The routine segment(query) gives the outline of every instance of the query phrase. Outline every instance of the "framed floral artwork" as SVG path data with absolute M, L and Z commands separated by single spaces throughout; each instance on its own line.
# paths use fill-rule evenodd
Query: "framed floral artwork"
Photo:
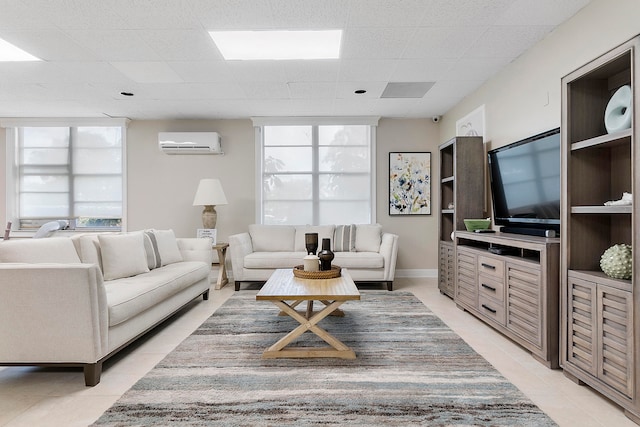
M 431 152 L 389 152 L 389 215 L 431 215 Z

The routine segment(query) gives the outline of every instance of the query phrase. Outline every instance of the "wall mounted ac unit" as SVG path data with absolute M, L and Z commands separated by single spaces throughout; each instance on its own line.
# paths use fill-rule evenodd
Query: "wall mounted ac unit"
M 220 137 L 218 133 L 214 132 L 160 132 L 158 135 L 158 142 L 160 150 L 167 154 L 223 154 L 221 147 Z

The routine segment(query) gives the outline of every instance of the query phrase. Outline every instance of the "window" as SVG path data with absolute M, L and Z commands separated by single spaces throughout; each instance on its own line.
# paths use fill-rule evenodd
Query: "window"
M 123 215 L 124 161 L 126 128 L 125 122 L 101 124 L 85 121 L 69 124 L 53 122 L 43 123 L 18 121 L 11 124 L 2 123 L 3 127 L 7 127 L 7 158 L 13 160 L 7 170 L 7 218 L 15 224 L 14 229 L 37 229 L 45 222 L 61 219 L 69 219 L 76 228 L 121 228 Z
M 264 124 L 258 127 L 259 155 L 261 171 L 259 178 L 258 221 L 264 224 L 326 224 L 369 223 L 374 221 L 374 143 L 375 127 L 370 124 L 333 124 L 329 122 L 319 124 Z

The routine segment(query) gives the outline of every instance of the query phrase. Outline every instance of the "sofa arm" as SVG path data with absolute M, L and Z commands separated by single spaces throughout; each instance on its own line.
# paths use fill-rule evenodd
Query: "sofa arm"
M 213 261 L 212 239 L 208 238 L 177 238 L 176 240 L 184 261 L 199 261 L 207 263 L 209 266 Z
M 94 264 L 34 264 L 0 263 L 0 344 L 0 363 L 95 363 L 108 353 L 108 311 L 105 288 L 99 268 Z
M 395 276 L 395 272 L 397 259 L 398 243 L 399 236 L 391 233 L 383 233 L 380 248 L 380 253 L 384 258 L 384 281 L 393 281 Z
M 249 233 L 246 232 L 229 236 L 229 241 L 231 256 L 231 262 L 234 281 L 241 281 L 244 279 L 243 274 L 244 260 L 245 256 L 253 253 L 252 241 Z

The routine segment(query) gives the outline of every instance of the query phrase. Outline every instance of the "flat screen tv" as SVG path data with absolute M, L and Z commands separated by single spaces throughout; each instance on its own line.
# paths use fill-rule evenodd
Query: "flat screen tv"
M 554 237 L 560 228 L 560 129 L 556 128 L 487 152 L 495 224 L 503 226 L 500 231 Z

